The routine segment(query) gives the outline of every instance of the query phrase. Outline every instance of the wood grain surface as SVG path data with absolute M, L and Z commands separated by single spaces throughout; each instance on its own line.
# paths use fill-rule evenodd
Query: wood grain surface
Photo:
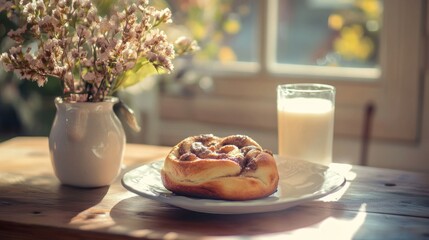
M 346 176 L 348 182 L 341 190 L 324 198 L 282 211 L 268 213 L 237 215 L 221 215 L 197 213 L 164 204 L 138 196 L 126 190 L 120 183 L 120 175 L 115 183 L 108 187 L 88 189 L 77 188 L 61 185 L 54 175 L 50 161 L 47 138 L 29 137 L 31 138 L 16 138 L 0 144 L 0 239 L 135 239 L 139 238 L 154 239 L 215 239 L 219 238 L 238 239 L 284 239 L 284 237 L 310 239 L 318 238 L 327 239 L 422 239 L 429 238 L 429 175 L 411 172 L 336 164 L 334 168 Z M 169 147 L 128 144 L 126 150 L 123 173 L 148 162 L 164 158 L 170 149 Z

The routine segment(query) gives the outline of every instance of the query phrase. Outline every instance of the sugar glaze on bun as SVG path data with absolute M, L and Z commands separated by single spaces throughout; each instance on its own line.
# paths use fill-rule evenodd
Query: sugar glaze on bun
M 195 136 L 189 137 L 174 146 L 166 158 L 161 173 L 162 180 L 165 187 L 176 194 L 195 197 L 229 200 L 247 200 L 260 198 L 268 196 L 275 192 L 277 188 L 279 178 L 275 159 L 270 151 L 263 150 L 259 144 L 249 137 L 244 135 L 234 135 L 223 138 L 217 137 L 209 134 Z

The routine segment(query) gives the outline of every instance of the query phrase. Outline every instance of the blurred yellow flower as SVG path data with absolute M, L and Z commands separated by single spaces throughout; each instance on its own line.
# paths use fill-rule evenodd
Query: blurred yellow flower
M 380 4 L 378 0 L 359 0 L 355 2 L 355 5 L 363 10 L 368 16 L 373 17 L 377 17 L 379 16 L 381 12 L 381 8 Z
M 354 25 L 349 27 L 345 27 L 340 33 L 340 37 L 334 41 L 334 48 L 336 52 L 337 52 L 346 59 L 350 60 L 354 59 L 361 60 L 366 60 L 371 55 L 374 50 L 374 44 L 371 39 L 363 35 L 363 30 L 362 26 L 358 25 Z
M 229 34 L 235 34 L 239 32 L 241 27 L 240 22 L 235 19 L 229 19 L 224 23 L 223 27 L 226 33 L 227 32 Z
M 344 19 L 341 15 L 337 14 L 331 14 L 328 19 L 328 24 L 330 28 L 335 30 L 339 30 L 343 27 L 344 23 Z
M 224 46 L 222 47 L 221 47 L 218 54 L 218 59 L 219 57 L 220 62 L 224 63 L 234 61 L 236 61 L 237 58 L 233 50 L 229 47 Z
M 193 35 L 196 40 L 200 40 L 204 38 L 207 34 L 207 30 L 203 23 L 204 22 L 196 21 L 188 21 L 186 25 L 187 26 L 188 26 Z

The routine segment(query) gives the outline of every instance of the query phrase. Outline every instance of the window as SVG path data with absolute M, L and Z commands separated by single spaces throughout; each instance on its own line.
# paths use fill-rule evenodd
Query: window
M 225 13 L 241 20 L 240 31 L 216 46 L 229 46 L 236 57 L 222 60 L 218 58 L 216 63 L 209 63 L 210 75 L 214 78 L 212 91 L 203 93 L 197 91 L 190 97 L 175 97 L 167 96 L 162 99 L 161 106 L 166 106 L 161 110 L 163 118 L 200 123 L 206 126 L 228 126 L 232 129 L 243 128 L 275 134 L 277 123 L 275 103 L 275 89 L 278 84 L 298 82 L 317 82 L 334 85 L 337 89 L 335 129 L 337 135 L 360 136 L 363 123 L 364 108 L 368 104 L 375 104 L 376 110 L 373 126 L 373 137 L 382 139 L 414 141 L 418 138 L 418 128 L 423 67 L 421 59 L 424 13 L 424 0 L 403 1 L 399 0 L 380 1 L 370 0 L 305 0 L 273 0 L 265 1 L 247 0 L 245 1 L 213 1 L 219 3 L 231 4 Z M 306 34 L 308 24 L 313 28 L 320 30 L 315 38 L 307 39 L 313 47 L 317 39 L 329 39 L 322 52 L 309 48 L 295 47 L 303 41 L 292 35 Z M 340 29 L 347 29 L 349 36 L 362 45 L 360 50 L 351 50 L 339 43 L 336 47 L 334 42 L 342 37 Z M 348 16 L 355 12 L 359 13 L 359 24 L 345 24 L 345 18 L 341 20 L 341 16 Z M 247 6 L 252 16 L 238 14 L 241 4 Z M 373 4 L 368 5 L 372 13 L 367 15 L 359 4 Z M 286 17 L 286 11 L 293 6 L 295 16 Z M 203 74 L 207 74 L 207 68 L 195 67 Z M 243 62 L 253 64 L 251 69 L 242 66 Z M 310 15 L 311 19 L 304 19 L 305 12 Z M 324 27 L 315 27 L 317 22 Z
M 269 29 L 269 36 L 275 36 L 268 39 L 269 45 L 274 47 L 269 49 L 269 64 L 271 71 L 287 74 L 309 74 L 317 76 L 326 75 L 330 76 L 351 77 L 358 75 L 373 79 L 379 77 L 379 35 L 381 27 L 382 11 L 382 3 L 378 0 L 332 0 L 328 1 L 314 0 L 301 1 L 297 0 L 270 1 L 269 10 L 270 21 L 275 25 Z
M 277 16 L 276 23 L 277 48 L 276 61 L 281 63 L 307 65 L 332 66 L 363 68 L 373 68 L 378 66 L 378 41 L 379 31 L 381 27 L 382 9 L 382 3 L 377 0 L 364 0 L 332 1 L 310 0 L 305 1 L 293 0 L 278 1 L 276 9 Z

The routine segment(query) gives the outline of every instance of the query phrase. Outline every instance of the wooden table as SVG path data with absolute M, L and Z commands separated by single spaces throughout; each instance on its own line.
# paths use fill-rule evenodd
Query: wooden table
M 213 239 L 217 238 L 240 239 L 283 239 L 288 238 L 311 239 L 429 239 L 429 174 L 338 164 L 333 165 L 347 177 L 347 183 L 341 190 L 320 200 L 306 203 L 296 207 L 272 213 L 237 215 L 216 215 L 191 212 L 143 198 L 125 190 L 119 180 L 109 187 L 90 189 L 82 189 L 62 186 L 53 174 L 49 156 L 47 138 L 16 138 L 0 144 L 0 239 L 14 239 L 18 238 L 33 239 L 132 239 L 140 238 L 155 239 Z M 125 160 L 125 171 L 151 161 L 163 158 L 170 149 L 165 147 L 127 144 Z

